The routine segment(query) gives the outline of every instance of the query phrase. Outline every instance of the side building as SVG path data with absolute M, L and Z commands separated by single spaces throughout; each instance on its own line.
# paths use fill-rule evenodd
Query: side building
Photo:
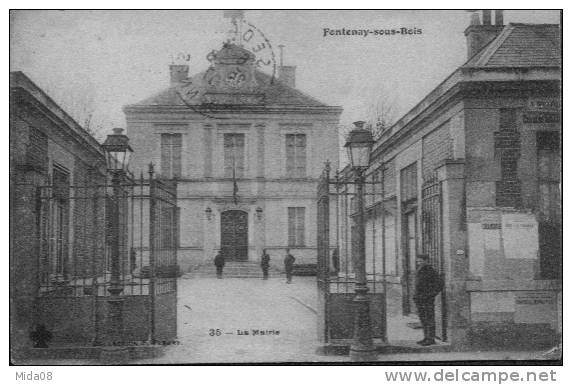
M 62 303 L 73 296 L 72 289 L 79 280 L 84 283 L 95 275 L 103 273 L 105 238 L 100 238 L 101 244 L 94 245 L 93 232 L 105 233 L 105 217 L 103 204 L 96 208 L 92 200 L 86 198 L 85 189 L 78 189 L 73 186 L 105 185 L 107 176 L 104 150 L 98 142 L 22 72 L 10 72 L 10 79 L 10 275 L 10 306 L 11 348 L 15 355 L 21 348 L 31 347 L 29 333 L 38 325 L 43 323 L 53 335 L 53 342 L 80 341 L 91 337 L 87 327 L 90 317 L 78 304 L 71 312 Z M 92 301 L 92 297 L 85 296 L 83 301 Z
M 178 179 L 178 205 L 180 209 L 179 264 L 184 272 L 211 261 L 219 249 L 227 261 L 242 262 L 259 260 L 263 249 L 267 249 L 275 265 L 281 260 L 286 248 L 290 248 L 299 263 L 316 263 L 316 213 L 315 194 L 318 178 L 324 162 L 338 163 L 338 126 L 341 108 L 328 106 L 295 89 L 295 66 L 279 66 L 277 79 L 256 69 L 256 55 L 241 46 L 225 42 L 222 48 L 209 55 L 210 68 L 189 78 L 187 65 L 170 65 L 171 83 L 167 89 L 152 97 L 124 108 L 130 140 L 135 152 L 130 166 L 136 174 L 152 162 L 161 177 Z
M 433 264 L 446 280 L 445 290 L 436 300 L 438 337 L 459 347 L 504 344 L 510 347 L 526 342 L 537 346 L 556 343 L 561 332 L 562 246 L 561 171 L 561 31 L 559 25 L 502 23 L 502 11 L 496 11 L 496 24 L 490 24 L 490 11 L 483 11 L 483 25 L 477 13 L 465 32 L 468 48 L 468 61 L 449 76 L 398 122 L 381 134 L 373 149 L 371 166 L 368 171 L 367 226 L 366 235 L 369 270 L 376 266 L 377 274 L 384 270 L 389 286 L 389 300 L 396 302 L 401 314 L 416 314 L 413 296 L 415 276 L 415 254 L 428 253 Z

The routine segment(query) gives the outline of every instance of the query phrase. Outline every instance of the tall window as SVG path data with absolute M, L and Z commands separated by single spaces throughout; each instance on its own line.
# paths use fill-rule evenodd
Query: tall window
M 305 232 L 305 207 L 288 207 L 288 246 L 304 246 L 305 242 L 304 234 Z
M 560 277 L 562 262 L 562 233 L 560 180 L 561 175 L 560 137 L 558 132 L 537 132 L 537 163 L 539 203 L 538 207 L 539 217 L 539 244 L 541 277 L 545 279 L 552 279 Z
M 417 198 L 417 163 L 414 163 L 406 167 L 401 170 L 400 180 L 401 194 L 401 201 L 406 202 Z
M 233 169 L 236 177 L 244 177 L 245 155 L 245 134 L 228 134 L 224 134 L 224 175 L 229 178 L 233 176 Z
M 512 108 L 504 108 L 500 110 L 500 117 L 499 126 L 500 130 L 510 130 L 512 131 L 517 129 L 517 118 L 516 109 Z
M 182 134 L 161 134 L 161 176 L 168 178 L 175 178 L 181 176 L 181 160 L 182 138 Z
M 286 173 L 288 177 L 306 177 L 306 134 L 286 134 Z
M 53 172 L 53 193 L 54 201 L 52 215 L 52 232 L 50 236 L 51 263 L 52 265 L 51 272 L 65 277 L 67 273 L 67 265 L 69 246 L 69 204 L 70 188 L 69 173 L 65 169 L 58 167 L 54 167 Z
M 518 160 L 520 156 L 520 143 L 519 134 L 517 130 L 517 118 L 516 109 L 500 109 L 499 130 L 495 135 L 496 139 L 495 145 L 496 149 L 500 151 L 500 158 L 501 180 L 496 183 L 496 202 L 497 206 L 510 207 L 519 207 L 521 204 L 520 182 L 518 178 Z
M 537 132 L 537 139 L 538 178 L 539 188 L 539 211 L 543 220 L 554 222 L 560 222 L 561 218 L 560 195 L 560 187 L 561 161 L 559 149 L 559 132 Z

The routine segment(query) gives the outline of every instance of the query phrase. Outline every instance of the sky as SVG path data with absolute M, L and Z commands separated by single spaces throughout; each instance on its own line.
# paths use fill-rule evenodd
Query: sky
M 141 101 L 169 86 L 169 66 L 181 54 L 187 56 L 191 74 L 208 68 L 207 54 L 214 49 L 219 49 L 228 36 L 227 31 L 231 28 L 230 19 L 223 17 L 223 11 L 11 11 L 10 16 L 10 70 L 23 72 L 82 124 L 91 115 L 91 125 L 100 141 L 115 127 L 125 127 L 122 106 Z M 354 120 L 362 120 L 377 99 L 390 104 L 395 120 L 403 115 L 467 59 L 465 31 L 472 14 L 465 11 L 322 11 L 245 11 L 244 19 L 264 34 L 272 46 L 275 56 L 279 56 L 279 45 L 284 45 L 284 65 L 296 65 L 296 86 L 302 91 L 327 104 L 343 107 L 341 126 L 349 126 Z M 504 22 L 539 23 L 560 23 L 559 11 L 509 11 L 504 12 Z M 408 35 L 358 36 L 324 35 L 324 29 L 398 29 L 403 27 L 420 30 L 420 33 Z

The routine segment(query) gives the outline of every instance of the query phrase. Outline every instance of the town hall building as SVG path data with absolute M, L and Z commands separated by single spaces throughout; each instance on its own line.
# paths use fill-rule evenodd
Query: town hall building
M 295 66 L 279 66 L 270 74 L 259 69 L 260 59 L 241 44 L 229 42 L 207 56 L 211 66 L 204 72 L 189 77 L 189 66 L 174 63 L 170 67 L 170 84 L 167 89 L 138 103 L 124 107 L 129 138 L 134 151 L 130 168 L 136 175 L 146 171 L 149 163 L 153 163 L 161 178 L 177 179 L 179 215 L 180 220 L 178 262 L 183 272 L 204 264 L 212 264 L 213 257 L 220 251 L 228 262 L 258 261 L 264 248 L 271 255 L 273 264 L 279 265 L 288 247 L 301 264 L 316 262 L 316 208 L 315 197 L 318 177 L 326 161 L 338 165 L 338 127 L 341 108 L 327 105 L 295 89 Z

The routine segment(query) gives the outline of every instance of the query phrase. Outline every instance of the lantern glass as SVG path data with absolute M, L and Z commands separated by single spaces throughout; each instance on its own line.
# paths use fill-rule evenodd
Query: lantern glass
M 107 164 L 108 169 L 112 171 L 127 171 L 132 150 L 129 144 L 129 140 L 127 136 L 122 133 L 122 128 L 115 128 L 113 134 L 109 135 L 103 145 L 104 149 L 106 150 Z
M 353 143 L 348 146 L 348 154 L 352 167 L 361 167 L 359 168 L 367 167 L 369 164 L 371 145 L 370 143 Z
M 349 134 L 345 146 L 348 152 L 348 156 L 351 166 L 355 168 L 365 168 L 369 166 L 371 148 L 372 148 L 374 142 L 372 132 L 363 128 L 365 122 L 359 121 L 354 123 L 355 127 Z

